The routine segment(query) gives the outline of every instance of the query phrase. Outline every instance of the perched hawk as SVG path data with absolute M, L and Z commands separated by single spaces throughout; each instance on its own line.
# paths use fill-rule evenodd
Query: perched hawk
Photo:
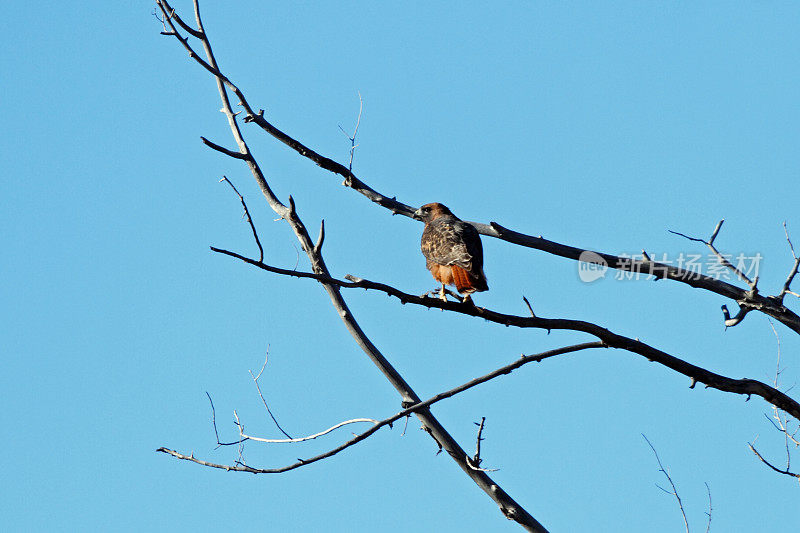
M 488 291 L 486 276 L 483 272 L 483 253 L 481 240 L 475 228 L 459 219 L 445 206 L 439 203 L 430 203 L 423 206 L 415 212 L 414 217 L 424 222 L 425 226 L 421 240 L 421 250 L 426 259 L 426 265 L 435 279 L 442 284 L 439 297 L 446 301 L 445 285 L 455 285 L 458 292 L 465 295 L 463 302 L 472 301 L 470 296 L 473 292 Z

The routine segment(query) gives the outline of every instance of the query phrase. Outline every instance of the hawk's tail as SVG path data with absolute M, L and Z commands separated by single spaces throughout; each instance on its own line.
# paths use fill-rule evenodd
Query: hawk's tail
M 451 267 L 454 283 L 458 292 L 464 294 L 470 294 L 474 292 L 488 291 L 488 284 L 485 276 L 482 271 L 471 272 L 453 264 Z

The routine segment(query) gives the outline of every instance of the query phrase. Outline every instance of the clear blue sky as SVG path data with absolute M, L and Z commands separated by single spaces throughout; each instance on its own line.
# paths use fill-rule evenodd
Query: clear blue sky
M 154 452 L 163 445 L 217 462 L 235 461 L 236 449 L 216 449 L 205 390 L 214 397 L 222 438 L 234 439 L 234 408 L 252 433 L 277 438 L 249 377 L 271 349 L 261 386 L 276 415 L 291 434 L 308 434 L 353 417 L 383 418 L 399 410 L 399 398 L 349 338 L 318 284 L 269 275 L 209 251 L 209 244 L 251 254 L 256 251 L 236 197 L 217 180 L 227 174 L 247 197 L 270 264 L 293 268 L 298 247 L 284 222 L 275 222 L 244 166 L 202 147 L 200 135 L 233 148 L 213 80 L 171 38 L 163 37 L 149 2 L 6 4 L 0 24 L 3 46 L 0 212 L 0 347 L 4 465 L 0 512 L 6 530 L 220 531 L 244 528 L 268 530 L 517 531 L 412 420 L 403 436 L 401 423 L 330 460 L 275 477 L 213 471 Z M 785 219 L 799 249 L 800 8 L 796 3 L 514 2 L 494 4 L 334 2 L 272 3 L 204 2 L 204 20 L 222 67 L 274 123 L 324 154 L 346 162 L 348 142 L 337 127 L 353 128 L 360 90 L 365 104 L 354 171 L 372 187 L 412 205 L 440 200 L 460 216 L 611 253 L 706 253 L 701 247 L 666 232 L 670 229 L 707 237 L 719 219 L 727 219 L 717 244 L 728 253 L 761 254 L 762 293 L 777 292 L 791 262 L 781 225 Z M 467 449 L 474 447 L 475 421 L 487 416 L 483 457 L 500 484 L 552 531 L 682 531 L 676 502 L 654 485 L 665 483 L 641 432 L 653 441 L 679 488 L 694 530 L 705 530 L 706 481 L 714 501 L 712 531 L 778 531 L 796 526 L 798 483 L 770 472 L 745 446 L 755 437 L 766 456 L 780 462 L 783 442 L 764 418 L 765 402 L 689 386 L 688 379 L 625 352 L 596 351 L 570 355 L 525 368 L 438 405 L 433 412 Z M 670 282 L 604 280 L 583 284 L 574 262 L 484 238 L 490 291 L 477 297 L 479 305 L 524 315 L 523 293 L 541 316 L 590 320 L 727 376 L 772 380 L 778 346 L 766 319 L 753 313 L 738 327 L 723 331 L 719 297 Z M 418 294 L 434 287 L 417 247 L 421 225 L 378 208 L 248 124 L 243 129 L 279 197 L 291 194 L 310 229 L 327 220 L 326 258 L 334 275 L 357 274 Z M 528 354 L 588 339 L 583 335 L 515 329 L 399 304 L 383 295 L 356 291 L 345 295 L 366 332 L 424 398 Z M 254 466 L 277 467 L 334 446 L 350 435 L 347 429 L 313 443 L 282 447 L 247 444 L 244 457 Z M 787 387 L 798 381 L 800 341 L 778 324 Z M 175 4 L 188 15 L 190 1 Z

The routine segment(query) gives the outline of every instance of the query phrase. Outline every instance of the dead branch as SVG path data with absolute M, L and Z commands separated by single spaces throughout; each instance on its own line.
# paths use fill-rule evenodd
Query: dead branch
M 799 298 L 800 298 L 800 294 L 797 293 L 790 290 L 790 286 L 800 267 L 800 257 L 796 253 L 793 245 L 788 233 L 786 222 L 784 221 L 783 225 L 786 237 L 794 262 L 780 293 L 779 293 L 778 297 L 782 302 L 786 294 L 790 294 Z
M 771 316 L 794 331 L 800 334 L 800 316 L 782 305 L 782 298 L 763 296 L 752 290 L 745 290 L 723 281 L 688 270 L 647 259 L 641 260 L 574 247 L 508 229 L 495 222 L 487 224 L 470 222 L 481 234 L 569 259 L 578 261 L 583 253 L 591 252 L 602 258 L 610 268 L 632 272 L 646 272 L 658 279 L 667 279 L 712 292 L 733 300 L 740 304 Z M 210 63 L 202 60 L 188 43 L 188 38 L 182 38 L 172 22 L 176 22 L 184 29 L 189 28 L 175 12 L 166 0 L 156 0 L 172 30 L 163 34 L 176 37 L 188 52 L 191 58 L 216 77 L 219 86 L 228 88 L 236 95 L 243 110 L 245 123 L 255 123 L 265 132 L 322 168 L 344 178 L 343 185 L 352 189 L 395 214 L 399 214 L 412 218 L 415 208 L 378 192 L 356 177 L 349 168 L 315 151 L 276 127 L 264 118 L 262 109 L 255 113 L 240 89 L 220 71 L 211 56 L 207 38 L 202 29 L 189 31 L 191 35 L 200 39 L 210 59 Z M 199 7 L 195 1 L 195 15 L 200 27 Z M 708 243 L 701 239 L 683 236 L 692 240 Z M 245 159 L 245 153 L 233 157 Z M 795 273 L 800 261 L 796 261 Z M 741 314 L 739 321 L 745 316 Z
M 220 181 L 226 181 L 237 195 L 239 198 L 244 210 L 244 216 L 250 227 L 255 241 L 259 250 L 259 261 L 263 262 L 263 256 L 264 254 L 262 246 L 248 208 L 244 199 L 232 182 L 224 175 Z
M 212 414 L 212 424 L 215 434 L 217 448 L 221 446 L 237 445 L 243 442 L 243 440 L 240 440 L 228 443 L 220 441 L 218 432 L 216 424 L 215 409 L 212 398 L 208 392 L 205 392 L 208 398 L 211 406 Z
M 644 434 L 641 434 L 653 452 L 658 463 L 659 471 L 662 472 L 668 481 L 672 489 L 670 492 L 656 484 L 657 487 L 676 498 L 684 523 L 686 532 L 689 533 L 690 530 L 684 507 L 683 506 L 681 498 L 678 493 L 675 485 L 670 475 L 664 467 L 654 446 Z
M 755 281 L 751 280 L 747 275 L 738 268 L 731 264 L 729 260 L 715 247 L 714 242 L 724 222 L 724 218 L 718 222 L 718 223 L 708 241 L 698 238 L 690 237 L 682 233 L 670 230 L 667 231 L 674 234 L 696 242 L 700 242 L 706 245 L 718 259 L 719 263 L 732 271 L 738 277 L 749 285 L 750 289 L 755 291 L 757 286 L 757 277 Z
M 481 417 L 481 423 L 476 422 L 478 429 L 476 441 L 476 454 L 472 457 L 467 457 L 467 460 L 471 468 L 486 472 L 494 472 L 499 470 L 497 469 L 491 469 L 481 468 L 480 465 L 482 463 L 481 454 L 481 442 L 484 440 L 482 436 L 485 422 L 485 417 Z
M 796 473 L 792 472 L 787 469 L 781 469 L 775 466 L 761 455 L 752 443 L 748 443 L 748 446 L 753 453 L 765 464 L 774 471 L 781 474 L 797 478 L 800 481 L 800 473 Z
M 698 238 L 689 236 L 679 232 L 669 230 L 669 232 L 687 239 L 691 241 L 700 242 L 706 245 L 717 258 L 718 262 L 731 271 L 740 279 L 749 285 L 749 290 L 745 294 L 746 298 L 742 301 L 738 301 L 739 307 L 739 312 L 732 318 L 726 305 L 721 306 L 724 320 L 724 324 L 726 328 L 738 325 L 746 316 L 750 311 L 758 308 L 749 305 L 759 297 L 757 288 L 758 280 L 758 274 L 752 281 L 747 275 L 734 265 L 715 247 L 714 242 L 719 233 L 724 222 L 724 218 L 718 222 L 708 241 Z
M 265 443 L 277 443 L 279 444 L 304 442 L 316 439 L 344 426 L 357 423 L 364 423 L 368 422 L 374 424 L 379 424 L 378 420 L 367 418 L 360 418 L 352 419 L 340 422 L 329 428 L 314 434 L 303 437 L 282 439 L 270 439 L 249 435 L 244 432 L 244 427 L 239 422 L 238 416 L 235 411 L 236 424 L 239 429 L 239 433 L 242 440 L 248 440 Z
M 781 410 L 774 406 L 772 419 L 765 413 L 766 418 L 776 430 L 782 434 L 784 439 L 784 446 L 786 457 L 786 467 L 783 469 L 779 469 L 766 460 L 755 448 L 754 444 L 748 443 L 749 446 L 754 453 L 763 463 L 769 465 L 773 470 L 786 475 L 796 475 L 791 472 L 791 452 L 790 443 L 793 443 L 796 447 L 800 446 L 800 442 L 796 436 L 800 428 L 800 423 L 794 431 L 790 431 L 788 417 L 784 417 Z M 776 338 L 777 348 L 777 358 L 775 374 L 773 384 L 776 389 L 779 387 L 780 374 L 782 373 L 781 366 L 781 344 L 780 337 L 771 321 L 769 321 L 771 328 Z
M 485 417 L 481 417 L 480 423 L 475 423 L 478 427 L 476 442 L 476 450 L 475 454 L 472 459 L 473 466 L 479 467 L 482 461 L 481 456 L 481 443 L 483 439 L 482 434 L 484 428 L 485 422 Z
M 204 29 L 197 0 L 193 1 L 198 35 L 208 61 L 201 60 L 188 43 L 188 37 L 182 38 L 173 20 L 177 20 L 174 10 L 166 0 L 155 0 L 172 32 L 194 60 L 214 76 L 222 103 L 222 110 L 226 117 L 242 158 L 247 164 L 266 200 L 275 213 L 287 221 L 309 259 L 314 273 L 329 277 L 329 272 L 319 250 L 315 251 L 307 230 L 296 211 L 294 203 L 289 196 L 290 207 L 286 206 L 275 196 L 243 137 L 231 105 L 227 90 L 232 90 L 245 112 L 245 122 L 264 117 L 262 112 L 254 113 L 241 92 L 219 69 L 208 37 Z M 531 531 L 547 531 L 540 523 L 502 489 L 485 473 L 471 470 L 465 459 L 465 452 L 432 414 L 426 408 L 414 412 L 439 446 L 444 447 L 452 458 L 473 481 L 496 502 L 504 515 Z M 346 327 L 361 348 L 401 395 L 404 403 L 410 405 L 420 403 L 420 398 L 371 341 L 359 326 L 341 295 L 338 286 L 322 282 L 324 287 Z
M 289 439 L 293 439 L 280 425 L 270 409 L 263 395 L 258 381 L 264 370 L 268 361 L 269 355 L 269 347 L 268 347 L 264 362 L 258 374 L 254 376 L 252 371 L 248 370 L 253 380 L 260 398 L 267 412 L 279 431 Z
M 363 99 L 360 92 L 358 94 L 360 103 L 358 117 L 354 129 L 353 135 L 351 137 L 340 125 L 339 128 L 347 137 L 351 144 L 351 147 L 349 151 L 349 158 L 348 171 L 351 175 L 352 173 L 353 162 L 355 150 L 359 146 L 355 144 L 357 135 L 361 120 L 363 111 Z
M 569 353 L 590 349 L 604 347 L 602 342 L 593 342 L 568 346 L 536 354 L 524 356 L 505 366 L 444 392 L 438 394 L 422 402 L 409 406 L 396 414 L 378 422 L 372 427 L 339 446 L 319 455 L 283 467 L 268 469 L 259 469 L 244 465 L 224 465 L 212 463 L 197 459 L 192 454 L 188 456 L 164 447 L 159 448 L 155 451 L 169 454 L 180 459 L 187 460 L 205 466 L 227 470 L 254 473 L 280 473 L 292 470 L 330 457 L 364 440 L 382 428 L 400 419 L 423 410 L 427 410 L 433 404 L 461 393 L 474 387 L 503 375 L 509 374 L 514 370 L 528 363 L 541 361 L 545 359 Z
M 211 247 L 213 251 L 236 258 L 266 271 L 294 277 L 314 279 L 324 284 L 333 285 L 343 288 L 361 288 L 383 292 L 399 299 L 402 304 L 412 304 L 432 308 L 437 308 L 480 318 L 503 325 L 548 330 L 567 330 L 583 332 L 592 335 L 609 347 L 622 349 L 645 357 L 652 362 L 656 362 L 690 378 L 695 382 L 703 383 L 705 387 L 748 396 L 757 395 L 800 420 L 800 403 L 775 388 L 753 379 L 735 379 L 723 376 L 687 362 L 655 348 L 639 340 L 617 334 L 599 325 L 590 322 L 566 319 L 547 319 L 536 316 L 526 317 L 501 313 L 472 305 L 449 301 L 445 302 L 437 298 L 422 297 L 403 292 L 389 285 L 349 276 L 353 281 L 343 281 L 329 276 L 278 268 L 264 264 L 229 251 Z

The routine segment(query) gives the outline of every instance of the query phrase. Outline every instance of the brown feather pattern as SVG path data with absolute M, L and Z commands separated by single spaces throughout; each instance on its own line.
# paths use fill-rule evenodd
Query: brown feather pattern
M 468 295 L 472 293 L 488 290 L 488 284 L 483 269 L 483 253 L 481 240 L 475 228 L 459 219 L 443 204 L 434 203 L 424 205 L 417 211 L 418 215 L 425 223 L 421 241 L 421 250 L 426 259 L 426 265 L 435 279 L 444 285 L 455 285 L 459 293 Z

